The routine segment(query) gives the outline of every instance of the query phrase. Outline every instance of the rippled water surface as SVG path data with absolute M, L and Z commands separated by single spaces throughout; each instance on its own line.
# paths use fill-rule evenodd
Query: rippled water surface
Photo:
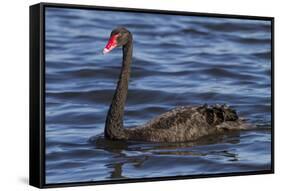
M 202 17 L 113 12 L 71 9 L 46 8 L 46 149 L 46 183 L 77 182 L 152 177 L 253 171 L 270 169 L 271 163 L 271 27 L 270 21 L 214 18 Z M 100 54 L 107 41 L 111 30 L 118 26 L 125 26 L 132 32 L 134 40 L 134 51 L 131 77 L 124 121 L 126 127 L 142 124 L 153 117 L 180 105 L 189 105 L 225 103 L 236 109 L 240 115 L 258 126 L 256 130 L 236 132 L 212 136 L 193 142 L 172 144 L 164 143 L 123 142 L 106 140 L 100 136 L 103 132 L 106 114 L 112 98 L 120 70 L 122 55 L 121 49 L 117 49 L 105 56 Z M 94 142 L 87 141 L 93 136 Z

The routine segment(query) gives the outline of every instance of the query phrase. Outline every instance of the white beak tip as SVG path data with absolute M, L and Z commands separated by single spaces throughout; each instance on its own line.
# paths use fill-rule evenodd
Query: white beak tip
M 103 49 L 103 54 L 108 54 L 106 53 L 110 52 L 110 50 L 106 48 Z

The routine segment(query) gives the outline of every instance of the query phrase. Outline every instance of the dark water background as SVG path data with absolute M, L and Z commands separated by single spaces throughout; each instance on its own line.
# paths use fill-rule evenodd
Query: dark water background
M 249 20 L 149 14 L 125 13 L 84 10 L 46 8 L 46 183 L 94 181 L 128 178 L 158 177 L 167 176 L 252 171 L 270 169 L 271 161 L 271 91 L 270 86 L 271 60 L 270 43 L 271 39 L 270 22 Z M 106 56 L 99 54 L 107 42 L 111 30 L 118 26 L 126 26 L 134 34 L 134 52 L 131 78 L 125 116 L 125 126 L 128 127 L 140 124 L 176 106 L 204 104 L 225 103 L 234 107 L 240 115 L 258 126 L 257 130 L 238 132 L 205 138 L 195 142 L 171 144 L 108 141 L 97 137 L 95 142 L 88 141 L 91 136 L 98 137 L 103 132 L 106 115 L 115 88 L 121 65 L 121 49 L 115 50 Z

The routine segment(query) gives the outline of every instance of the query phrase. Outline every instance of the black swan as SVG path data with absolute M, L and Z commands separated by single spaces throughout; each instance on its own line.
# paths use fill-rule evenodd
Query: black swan
M 107 115 L 104 132 L 105 137 L 112 140 L 129 140 L 138 141 L 161 142 L 178 142 L 193 141 L 202 137 L 210 134 L 223 132 L 229 130 L 238 130 L 247 128 L 248 124 L 239 118 L 235 110 L 225 105 L 218 105 L 210 106 L 206 105 L 200 106 L 185 106 L 177 107 L 161 115 L 156 117 L 144 124 L 140 126 L 129 128 L 124 128 L 123 123 L 124 109 L 127 96 L 130 73 L 130 66 L 132 61 L 133 43 L 132 33 L 123 27 L 118 27 L 112 31 L 108 42 L 103 51 L 103 55 L 118 47 L 123 47 L 123 61 L 121 71 L 115 92 Z

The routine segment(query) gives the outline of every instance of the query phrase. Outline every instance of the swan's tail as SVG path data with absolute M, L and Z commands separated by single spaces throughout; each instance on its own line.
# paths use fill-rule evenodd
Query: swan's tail
M 218 125 L 217 127 L 226 130 L 247 130 L 256 128 L 256 126 L 255 125 L 250 123 L 246 121 L 247 120 L 239 117 L 238 118 L 237 112 L 233 109 L 226 105 L 223 105 L 219 106 L 215 106 L 214 108 L 222 109 L 220 110 L 223 112 L 224 118 L 224 122 Z
M 214 125 L 215 126 L 219 129 L 225 130 L 246 129 L 254 128 L 255 127 L 251 124 L 246 122 L 246 120 L 239 118 L 236 111 L 228 106 L 226 105 L 222 105 L 216 104 L 218 105 L 209 106 L 206 104 L 199 108 L 202 113 L 206 116 L 206 120 L 210 125 Z

